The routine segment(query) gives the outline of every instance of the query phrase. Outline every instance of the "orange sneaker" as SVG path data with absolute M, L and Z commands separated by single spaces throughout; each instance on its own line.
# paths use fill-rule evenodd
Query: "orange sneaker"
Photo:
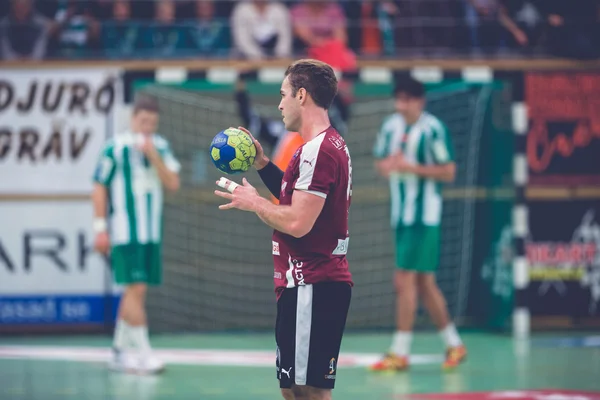
M 368 367 L 372 371 L 400 371 L 407 370 L 409 367 L 408 357 L 404 356 L 399 356 L 395 354 L 391 353 L 387 353 L 382 359 Z
M 460 346 L 448 348 L 446 352 L 446 358 L 442 366 L 443 370 L 450 370 L 456 368 L 458 365 L 466 360 L 467 352 L 465 345 L 460 345 Z

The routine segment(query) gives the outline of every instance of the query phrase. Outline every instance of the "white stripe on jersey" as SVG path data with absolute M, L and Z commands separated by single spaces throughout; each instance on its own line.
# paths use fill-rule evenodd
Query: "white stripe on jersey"
M 309 358 L 312 317 L 313 287 L 310 283 L 309 285 L 299 286 L 297 290 L 296 321 L 295 354 L 295 385 L 306 385 Z
M 312 182 L 312 179 L 314 174 L 318 156 L 321 145 L 326 136 L 326 132 L 323 132 L 303 146 L 300 156 L 299 167 L 299 176 L 296 182 L 295 187 L 296 190 L 308 190 Z M 321 197 L 327 198 L 325 193 L 321 193 Z
M 113 212 L 111 218 L 111 241 L 115 244 L 129 243 L 130 229 L 127 212 L 125 198 L 125 191 L 126 192 L 124 176 L 122 167 L 120 167 L 123 163 L 123 144 L 115 140 L 113 153 L 117 167 L 115 171 L 114 177 L 110 187 L 111 191 L 111 204 L 113 208 Z
M 139 152 L 130 151 L 131 178 L 135 212 L 137 236 L 138 243 L 148 243 L 148 227 L 149 219 L 147 206 L 146 191 L 147 189 L 148 191 L 145 173 L 145 169 L 143 166 L 143 154 Z
M 288 255 L 288 260 L 289 268 L 286 272 L 287 288 L 291 288 L 295 287 L 295 283 L 293 275 L 294 264 L 293 264 L 291 255 Z
M 156 217 L 152 221 L 151 231 L 151 235 L 150 240 L 153 242 L 160 242 L 162 239 L 161 235 L 162 231 L 161 228 L 162 218 L 163 196 L 163 190 L 157 190 L 152 198 L 152 215 Z

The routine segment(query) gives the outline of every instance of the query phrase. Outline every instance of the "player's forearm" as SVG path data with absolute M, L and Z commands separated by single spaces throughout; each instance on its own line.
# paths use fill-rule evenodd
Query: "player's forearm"
M 107 207 L 107 190 L 105 186 L 99 183 L 95 183 L 93 189 L 91 198 L 92 200 L 94 217 L 93 222 L 93 229 L 95 233 L 106 232 L 107 230 L 107 223 L 106 219 Z
M 307 232 L 302 229 L 297 213 L 295 213 L 291 206 L 276 205 L 264 198 L 260 197 L 255 204 L 255 212 L 262 221 L 274 229 L 297 238 L 304 236 Z
M 452 164 L 438 165 L 416 165 L 411 168 L 411 172 L 420 177 L 445 182 L 450 182 L 454 180 L 456 172 L 456 168 L 455 164 L 451 163 Z
M 257 168 L 260 177 L 263 182 L 274 196 L 279 199 L 280 195 L 282 182 L 284 174 L 277 165 L 269 161 L 266 165 L 259 169 Z
M 169 190 L 174 191 L 178 190 L 180 186 L 180 180 L 178 174 L 168 169 L 159 154 L 155 151 L 154 151 L 147 155 L 150 161 L 156 169 L 158 174 L 159 178 L 164 186 Z
M 107 192 L 106 187 L 98 183 L 95 183 L 93 189 L 91 199 L 92 197 L 93 209 L 95 218 L 106 218 L 107 204 Z

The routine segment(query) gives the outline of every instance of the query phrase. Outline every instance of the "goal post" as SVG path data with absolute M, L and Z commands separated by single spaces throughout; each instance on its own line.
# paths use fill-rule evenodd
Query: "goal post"
M 178 86 L 151 85 L 140 89 L 157 97 L 161 107 L 160 132 L 169 139 L 174 152 L 182 164 L 182 188 L 179 193 L 166 196 L 164 230 L 164 283 L 148 297 L 150 325 L 160 331 L 272 330 L 275 316 L 270 229 L 252 214 L 236 211 L 222 212 L 217 207 L 221 200 L 213 195 L 214 183 L 222 174 L 213 167 L 208 156 L 208 149 L 213 136 L 221 130 L 241 123 L 231 89 L 198 90 L 185 83 Z M 470 83 L 457 80 L 428 85 L 427 108 L 447 125 L 453 139 L 457 164 L 457 180 L 444 189 L 441 262 L 437 275 L 440 288 L 446 296 L 451 314 L 459 325 L 490 325 L 485 312 L 479 308 L 483 296 L 492 307 L 495 294 L 481 269 L 487 261 L 506 221 L 510 219 L 510 182 L 504 178 L 510 171 L 512 151 L 509 144 L 508 166 L 498 167 L 493 178 L 488 170 L 490 163 L 503 161 L 492 152 L 501 140 L 503 118 L 510 120 L 510 103 L 504 102 L 506 87 L 500 82 Z M 394 251 L 389 220 L 389 198 L 387 182 L 376 176 L 373 166 L 372 150 L 375 137 L 384 118 L 392 112 L 391 85 L 363 85 L 358 87 L 346 138 L 353 160 L 353 200 L 350 219 L 350 250 L 348 256 L 355 283 L 352 303 L 347 325 L 349 329 L 393 328 L 394 322 L 394 289 L 392 283 L 394 267 Z M 276 118 L 278 97 L 275 90 L 272 95 L 255 95 L 253 100 L 257 109 Z M 260 190 L 265 190 L 257 174 L 250 172 L 244 176 Z M 417 318 L 418 326 L 430 326 L 425 318 Z M 493 204 L 497 199 L 503 204 L 499 207 Z M 498 313 L 507 313 L 501 306 Z M 490 213 L 500 213 L 492 218 Z

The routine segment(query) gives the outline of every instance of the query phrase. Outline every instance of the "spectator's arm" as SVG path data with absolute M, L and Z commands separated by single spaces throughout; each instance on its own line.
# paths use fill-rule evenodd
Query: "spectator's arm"
M 246 4 L 240 3 L 235 6 L 231 19 L 231 28 L 234 41 L 236 47 L 240 51 L 247 57 L 253 59 L 262 58 L 263 54 L 262 51 L 255 41 L 251 33 L 251 22 L 245 16 L 248 10 L 247 9 Z
M 296 36 L 300 39 L 308 46 L 313 46 L 321 44 L 322 40 L 313 34 L 309 26 L 307 26 L 301 23 L 296 23 L 298 24 L 294 24 L 294 32 Z
M 14 60 L 18 58 L 16 54 L 13 50 L 8 39 L 8 35 L 6 33 L 7 27 L 7 23 L 5 19 L 0 22 L 0 55 L 3 60 Z
M 285 6 L 281 4 L 277 4 L 278 17 L 276 22 L 276 26 L 278 34 L 278 38 L 277 43 L 275 50 L 275 55 L 279 57 L 287 57 L 291 55 L 292 45 L 292 41 L 291 22 L 289 12 Z
M 306 46 L 311 47 L 309 46 L 319 45 L 322 41 L 317 37 L 313 33 L 309 24 L 301 17 L 297 14 L 300 14 L 299 7 L 302 7 L 302 5 L 296 5 L 291 11 L 291 17 L 294 35 L 298 37 Z
M 40 34 L 37 38 L 31 54 L 29 59 L 36 60 L 40 60 L 44 58 L 46 54 L 48 42 L 49 37 L 52 26 L 52 22 L 42 17 L 36 17 L 34 23 L 41 28 Z
M 0 39 L 1 41 L 1 45 L 0 43 L 1 49 L 2 59 L 8 61 L 15 60 L 19 58 L 15 52 L 13 50 L 6 36 L 2 36 Z
M 505 7 L 502 4 L 499 9 L 499 13 L 498 16 L 500 24 L 511 33 L 517 42 L 522 46 L 528 45 L 528 40 L 527 36 L 517 25 L 509 15 Z

